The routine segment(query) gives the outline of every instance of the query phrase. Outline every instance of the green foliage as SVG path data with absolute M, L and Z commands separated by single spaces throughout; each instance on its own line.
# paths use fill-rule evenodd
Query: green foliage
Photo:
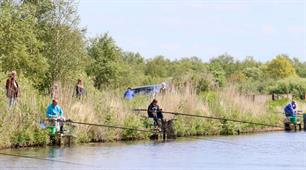
M 283 55 L 279 55 L 269 63 L 268 62 L 267 69 L 267 73 L 270 77 L 274 79 L 278 79 L 285 78 L 291 76 L 295 76 L 296 74 L 295 70 L 292 63 L 288 57 Z
M 221 55 L 216 58 L 211 59 L 210 62 L 211 63 L 217 63 L 215 62 L 219 63 L 227 75 L 229 75 L 233 73 L 236 68 L 235 67 L 234 62 L 234 58 L 231 56 L 227 54 L 222 54 L 224 55 Z
M 39 28 L 41 31 L 39 35 L 40 40 L 44 42 L 44 46 L 43 55 L 48 59 L 49 68 L 44 80 L 40 87 L 41 89 L 48 88 L 56 81 L 60 81 L 64 82 L 68 80 L 74 79 L 75 76 L 81 74 L 84 70 L 86 62 L 85 45 L 84 37 L 84 33 L 78 25 L 79 21 L 79 17 L 77 13 L 76 5 L 73 0 L 64 1 L 64 0 L 58 1 L 51 1 L 52 3 L 50 5 L 50 1 L 44 1 L 40 3 L 35 4 L 39 12 L 36 13 L 39 20 Z M 49 8 L 44 9 L 45 5 Z
M 284 107 L 289 101 L 289 99 L 285 98 L 284 99 L 274 100 L 269 101 L 268 104 L 268 109 L 271 111 L 275 111 L 277 107 Z
M 89 75 L 93 75 L 95 78 L 95 86 L 99 89 L 110 86 L 114 87 L 118 87 L 120 77 L 124 71 L 122 67 L 122 61 L 123 63 L 121 49 L 116 45 L 114 41 L 108 34 L 104 34 L 104 35 L 94 39 L 88 49 L 88 53 L 89 55 L 93 60 L 93 61 L 89 66 L 87 70 L 89 71 L 87 71 Z
M 302 63 L 303 62 L 300 62 L 298 58 L 293 58 L 293 64 L 296 71 L 297 75 L 303 78 L 306 78 L 306 62 Z
M 169 76 L 170 72 L 169 67 L 171 63 L 169 59 L 165 59 L 163 56 L 158 56 L 152 59 L 149 59 L 146 64 L 145 73 L 145 74 L 150 76 L 153 77 L 159 77 L 164 78 Z
M 124 120 L 124 125 L 125 127 L 139 129 L 137 128 L 142 127 L 142 123 L 140 119 L 138 119 L 140 118 L 134 115 L 132 115 L 128 117 Z M 142 132 L 137 131 L 133 130 L 123 130 L 121 134 L 123 139 L 129 139 L 129 140 L 133 139 L 146 138 L 144 137 L 148 134 L 145 134 Z
M 40 83 L 40 79 L 44 76 L 48 68 L 47 62 L 46 58 L 42 57 L 41 51 L 43 47 L 43 43 L 39 39 L 37 33 L 36 28 L 38 24 L 36 18 L 32 15 L 29 6 L 18 6 L 10 2 L 2 4 L 0 11 L 0 51 L 1 67 L 4 72 L 10 71 L 15 69 L 19 72 L 22 72 L 28 77 L 36 84 Z
M 78 18 L 75 5 L 72 1 L 52 1 L 44 0 L 42 1 L 29 0 L 18 3 L 13 1 L 6 1 L 1 3 L 0 10 L 0 51 L 1 67 L 4 72 L 10 71 L 16 69 L 19 73 L 21 72 L 33 81 L 35 86 L 41 90 L 47 89 L 56 81 L 64 81 L 72 79 L 73 76 L 77 75 L 84 70 L 85 60 L 85 48 L 83 33 L 78 27 Z
M 225 72 L 222 67 L 221 63 L 218 61 L 212 61 L 209 66 L 209 69 L 214 78 L 214 80 L 217 84 L 218 86 L 222 87 L 224 85 L 225 81 Z
M 261 69 L 257 67 L 248 67 L 244 69 L 243 70 L 243 74 L 244 74 L 246 78 L 253 80 L 261 80 L 263 76 L 263 73 Z
M 172 61 L 163 56 L 157 56 L 151 59 L 146 59 L 138 53 L 125 52 L 117 46 L 112 37 L 106 34 L 94 38 L 87 46 L 84 31 L 79 25 L 79 18 L 77 11 L 76 0 L 28 0 L 18 1 L 9 0 L 0 2 L 0 79 L 3 87 L 9 70 L 18 70 L 18 81 L 21 87 L 21 96 L 16 107 L 10 112 L 7 108 L 7 103 L 4 99 L 0 101 L 0 147 L 36 145 L 45 145 L 48 141 L 48 132 L 39 128 L 37 120 L 44 116 L 45 109 L 50 98 L 41 94 L 37 90 L 45 91 L 56 81 L 62 82 L 63 86 L 68 87 L 65 91 L 65 113 L 73 118 L 80 119 L 86 122 L 101 123 L 136 128 L 147 128 L 145 124 L 150 124 L 149 120 L 144 121 L 130 112 L 131 109 L 146 106 L 151 99 L 146 96 L 139 96 L 131 101 L 122 101 L 122 93 L 118 89 L 147 84 L 155 84 L 165 81 L 169 81 L 178 94 L 181 91 L 190 91 L 187 95 L 188 99 L 177 99 L 181 103 L 171 106 L 181 111 L 189 111 L 193 108 L 196 115 L 207 114 L 192 105 L 187 107 L 190 98 L 194 103 L 201 96 L 200 108 L 206 107 L 209 112 L 216 116 L 275 124 L 279 122 L 280 116 L 272 114 L 259 115 L 257 118 L 248 112 L 244 113 L 236 106 L 225 106 L 229 101 L 225 102 L 220 92 L 226 84 L 235 84 L 242 94 L 251 93 L 292 93 L 296 97 L 303 98 L 306 91 L 306 80 L 295 76 L 306 77 L 306 64 L 295 58 L 291 61 L 290 57 L 282 55 L 278 56 L 270 62 L 265 64 L 256 61 L 250 56 L 241 62 L 236 60 L 232 56 L 225 54 L 213 59 L 208 64 L 196 57 L 184 58 Z M 224 134 L 235 134 L 238 129 L 246 130 L 256 126 L 246 124 L 240 125 L 230 122 L 224 122 L 181 117 L 176 117 L 175 126 L 178 136 L 191 135 Z M 148 134 L 141 133 L 130 130 L 120 130 L 105 128 L 80 126 L 76 131 L 78 142 L 105 141 L 123 139 L 141 139 L 146 138 Z M 70 96 L 71 85 L 77 78 L 82 78 L 88 94 L 81 102 Z M 279 103 L 269 103 L 269 109 L 273 110 L 286 101 L 279 101 Z M 6 98 L 3 88 L 0 94 L 1 99 Z M 88 113 L 74 114 L 77 110 Z
M 176 60 L 170 64 L 173 66 L 169 69 L 171 69 L 171 73 L 170 73 L 172 77 L 177 78 L 181 77 L 182 75 L 193 74 L 197 74 L 205 72 L 206 74 L 207 70 L 207 65 L 201 61 L 202 60 L 196 57 L 192 57 L 190 58 L 183 58 L 179 60 Z
M 279 80 L 275 82 L 269 86 L 266 87 L 266 89 L 270 94 L 274 93 L 279 94 L 289 94 L 289 93 L 293 94 L 295 98 L 297 98 L 304 99 L 306 92 L 306 79 L 304 78 L 288 78 L 280 80 Z

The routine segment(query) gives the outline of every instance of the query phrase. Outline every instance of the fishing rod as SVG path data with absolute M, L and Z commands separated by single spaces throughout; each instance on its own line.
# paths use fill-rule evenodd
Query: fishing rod
M 114 128 L 119 129 L 130 130 L 143 132 L 150 133 L 161 133 L 161 132 L 153 130 L 137 129 L 138 128 L 125 127 L 121 126 L 109 125 L 99 124 L 91 123 L 81 122 L 69 120 L 64 121 L 67 123 L 78 124 L 92 126 L 104 127 L 109 128 Z
M 175 115 L 179 115 L 183 116 L 194 117 L 210 119 L 220 120 L 227 121 L 242 123 L 258 125 L 270 127 L 274 127 L 283 128 L 282 126 L 276 125 L 267 124 L 263 123 L 253 122 L 248 121 L 240 120 L 233 119 L 220 117 L 208 116 L 200 115 L 190 114 L 175 112 L 162 111 L 162 113 L 170 114 Z M 147 111 L 147 109 L 133 109 L 133 111 L 138 111 L 140 112 Z
M 41 158 L 33 156 L 21 155 L 17 154 L 13 154 L 0 152 L 0 155 L 15 157 L 17 157 L 29 159 L 33 159 L 37 160 L 48 161 L 57 163 L 61 163 L 73 165 L 84 166 L 89 166 L 94 167 L 91 165 L 86 164 L 71 162 L 69 161 L 57 160 L 45 158 Z

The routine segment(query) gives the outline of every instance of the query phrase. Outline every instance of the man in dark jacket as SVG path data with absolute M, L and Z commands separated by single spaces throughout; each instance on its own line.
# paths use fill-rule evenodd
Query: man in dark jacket
M 154 126 L 158 126 L 159 129 L 161 126 L 161 122 L 160 124 L 158 120 L 160 119 L 162 122 L 163 118 L 162 109 L 161 110 L 158 104 L 157 105 L 158 101 L 155 99 L 153 99 L 153 100 L 149 106 L 148 107 L 148 111 L 147 109 L 148 115 L 149 118 L 153 118 L 154 122 Z
M 284 110 L 286 117 L 295 116 L 296 116 L 296 110 L 295 112 L 296 106 L 296 105 L 295 101 L 293 101 L 291 102 L 285 106 Z
M 9 104 L 9 108 L 10 108 L 15 105 L 17 97 L 19 96 L 19 86 L 17 82 L 17 75 L 16 71 L 12 71 L 9 77 L 6 82 L 6 94 L 8 98 Z

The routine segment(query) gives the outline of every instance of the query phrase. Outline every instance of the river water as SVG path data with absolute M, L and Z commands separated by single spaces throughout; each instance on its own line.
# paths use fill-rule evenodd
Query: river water
M 181 138 L 173 141 L 161 142 L 148 141 L 132 142 L 123 142 L 96 144 L 77 145 L 72 147 L 59 147 L 32 148 L 9 150 L 1 150 L 0 159 L 0 169 L 78 169 L 109 169 L 113 170 L 122 169 L 122 170 L 135 169 L 145 170 L 150 169 L 178 170 L 183 169 L 199 169 L 220 170 L 224 169 L 229 170 L 234 170 L 238 169 L 245 170 L 306 170 L 306 132 L 289 133 L 283 132 L 274 132 L 249 135 L 214 137 L 199 137 Z

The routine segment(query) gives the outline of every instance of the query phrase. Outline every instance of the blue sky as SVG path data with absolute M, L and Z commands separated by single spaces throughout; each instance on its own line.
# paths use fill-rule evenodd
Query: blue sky
M 253 56 L 256 60 L 265 61 L 270 60 L 278 54 L 283 53 L 292 57 L 296 57 L 303 61 L 306 61 L 306 0 L 197 0 L 148 0 L 144 1 L 140 0 L 80 0 L 79 7 L 79 12 L 81 19 L 81 25 L 87 28 L 87 37 L 94 37 L 103 33 L 108 32 L 114 39 L 119 47 L 126 51 L 139 52 L 146 58 L 151 58 L 157 55 L 162 55 L 170 59 L 178 59 L 184 57 L 196 56 L 205 61 L 222 54 L 227 53 L 233 56 L 237 59 L 243 59 L 247 56 Z

